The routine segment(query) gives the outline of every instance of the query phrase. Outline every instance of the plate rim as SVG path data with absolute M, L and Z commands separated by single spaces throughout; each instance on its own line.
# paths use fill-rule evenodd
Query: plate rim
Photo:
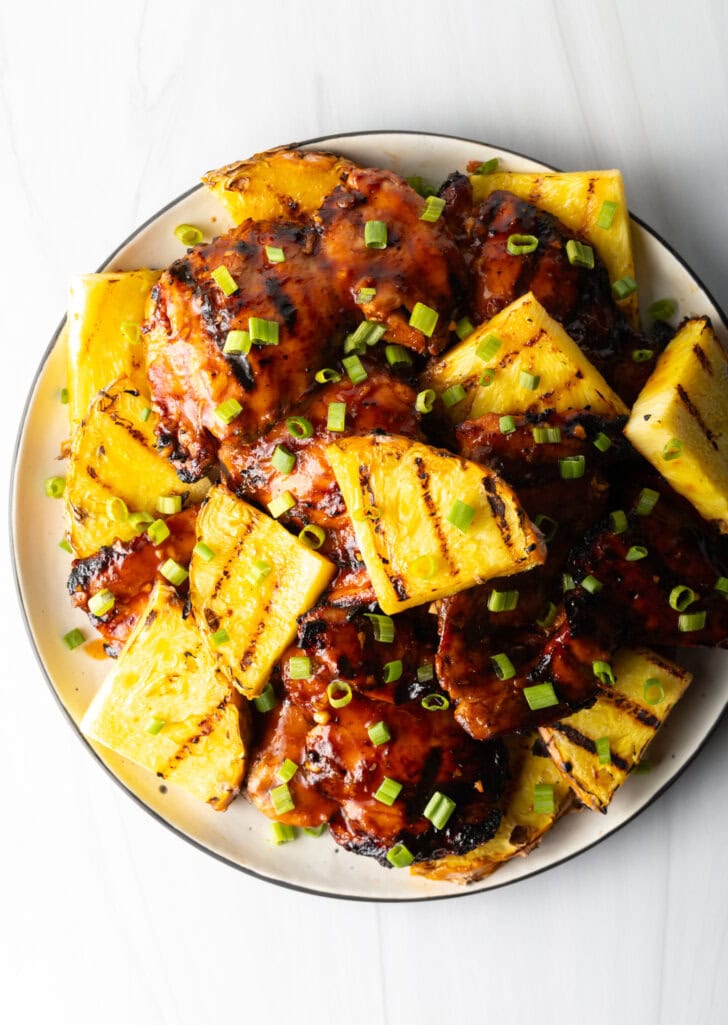
M 470 889 L 467 884 L 451 893 L 426 894 L 398 897 L 368 896 L 327 891 L 269 876 L 237 862 L 209 847 L 170 821 L 149 805 L 108 766 L 80 730 L 55 687 L 35 642 L 21 584 L 15 535 L 18 461 L 28 414 L 39 380 L 65 326 L 67 317 L 63 316 L 44 351 L 30 383 L 23 407 L 11 455 L 11 470 L 8 497 L 8 525 L 14 586 L 26 634 L 43 677 L 56 703 L 74 734 L 100 767 L 139 807 L 173 833 L 201 852 L 250 877 L 288 890 L 333 900 L 378 904 L 407 904 L 456 899 L 469 896 L 484 895 L 534 878 L 563 865 L 609 839 L 631 823 L 663 796 L 694 762 L 725 717 L 728 710 L 728 699 L 696 749 L 665 783 L 641 806 L 613 829 L 545 866 L 535 869 L 526 876 L 506 880 L 483 889 Z M 541 164 L 551 172 L 560 172 L 559 168 L 516 150 L 485 141 L 444 133 L 406 129 L 375 129 L 366 131 L 337 132 L 300 141 L 280 144 L 288 148 L 323 144 L 334 139 L 360 138 L 384 135 L 431 137 L 480 146 L 488 146 L 510 155 Z M 678 251 L 642 218 L 628 210 L 630 219 L 634 221 L 672 255 L 712 303 L 724 327 L 728 331 L 728 319 L 725 312 L 700 277 Z M 127 245 L 166 212 L 204 186 L 202 182 L 198 182 L 166 203 L 135 228 L 100 264 L 97 273 L 101 273 Z

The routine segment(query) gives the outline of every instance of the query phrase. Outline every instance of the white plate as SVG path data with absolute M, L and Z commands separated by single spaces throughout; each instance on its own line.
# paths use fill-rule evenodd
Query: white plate
M 697 677 L 651 749 L 652 772 L 629 779 L 613 801 L 606 816 L 585 810 L 561 820 L 529 857 L 514 859 L 488 879 L 467 888 L 410 877 L 409 872 L 383 869 L 371 859 L 347 853 L 327 838 L 303 837 L 280 847 L 272 845 L 269 822 L 241 797 L 222 815 L 171 787 L 167 791 L 153 775 L 103 749 L 87 745 L 125 789 L 171 829 L 231 865 L 274 882 L 322 894 L 353 898 L 402 901 L 440 897 L 499 887 L 542 871 L 588 848 L 633 818 L 670 784 L 700 749 L 728 702 L 727 652 L 705 651 L 689 656 Z M 62 504 L 44 497 L 42 480 L 59 472 L 58 447 L 67 434 L 66 409 L 58 401 L 59 389 L 66 383 L 65 347 L 60 327 L 40 365 L 19 433 L 13 481 L 11 517 L 17 585 L 29 632 L 43 669 L 64 711 L 78 733 L 78 724 L 108 667 L 77 650 L 69 653 L 60 638 L 74 626 L 88 626 L 84 616 L 71 608 L 65 592 L 70 557 L 57 546 L 63 532 Z M 382 132 L 325 138 L 308 144 L 342 153 L 365 165 L 389 167 L 403 174 L 419 174 L 436 183 L 471 160 L 498 156 L 504 169 L 531 171 L 549 169 L 525 157 L 478 143 L 444 136 Z M 182 254 L 172 230 L 182 221 L 202 226 L 209 235 L 221 233 L 228 221 L 217 202 L 200 186 L 174 201 L 134 233 L 104 264 L 101 270 L 130 270 L 142 266 L 163 267 Z M 724 341 L 728 340 L 725 320 L 704 287 L 679 257 L 642 222 L 633 222 L 633 240 L 643 309 L 654 299 L 670 295 L 679 302 L 680 314 L 709 315 Z

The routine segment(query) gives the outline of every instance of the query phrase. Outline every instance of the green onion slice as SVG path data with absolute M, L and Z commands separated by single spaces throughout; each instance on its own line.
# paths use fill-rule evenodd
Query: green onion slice
M 368 734 L 371 741 L 374 746 L 381 746 L 391 740 L 391 735 L 386 723 L 382 720 L 368 727 Z
M 402 677 L 403 669 L 403 665 L 402 661 L 398 659 L 386 663 L 383 668 L 383 677 L 386 684 L 398 681 Z
M 358 355 L 351 355 L 343 358 L 341 362 L 350 380 L 354 384 L 358 384 L 367 379 L 368 375 Z
M 491 368 L 486 368 L 479 380 L 479 385 L 482 387 L 489 387 L 493 383 L 495 376 L 495 370 Z
M 273 685 L 269 682 L 266 685 L 261 694 L 254 699 L 254 704 L 257 710 L 262 713 L 266 713 L 272 710 L 277 705 L 277 699 Z
M 414 856 L 403 843 L 397 843 L 388 852 L 386 856 L 387 861 L 395 868 L 404 868 L 409 866 L 414 860 Z
M 493 358 L 500 349 L 503 343 L 497 336 L 489 334 L 478 344 L 475 355 L 481 360 L 486 362 Z
M 65 478 L 61 476 L 55 476 L 45 479 L 44 486 L 45 493 L 48 497 L 55 498 L 60 498 L 63 496 L 65 489 Z
M 149 419 L 152 413 L 151 407 L 145 407 L 140 414 L 140 418 L 142 422 L 146 423 Z
M 314 524 L 308 524 L 303 527 L 298 536 L 299 540 L 307 547 L 313 550 L 318 550 L 323 544 L 326 538 L 326 531 L 321 527 Z
M 499 417 L 499 428 L 502 434 L 509 434 L 515 432 L 516 428 L 516 424 L 513 416 L 509 415 Z
M 503 681 L 511 679 L 516 675 L 516 670 L 510 658 L 504 653 L 500 653 L 490 657 L 495 671 L 498 678 Z
M 202 558 L 204 562 L 209 562 L 213 560 L 215 556 L 215 552 L 205 542 L 197 542 L 193 549 L 193 553 Z
M 271 789 L 269 793 L 273 807 L 277 815 L 281 815 L 294 810 L 295 804 L 287 783 L 284 783 Z
M 276 445 L 271 460 L 272 466 L 279 472 L 284 475 L 290 475 L 296 464 L 296 456 L 282 445 Z
M 475 329 L 473 324 L 467 316 L 465 316 L 456 322 L 455 327 L 455 332 L 459 340 L 463 340 L 473 333 Z
M 561 432 L 561 428 L 557 427 L 546 427 L 541 426 L 533 428 L 533 436 L 535 444 L 546 444 L 544 443 L 556 444 L 560 443 L 562 438 Z
M 326 687 L 327 698 L 330 706 L 337 709 L 346 706 L 351 702 L 353 695 L 352 689 L 349 683 L 340 679 L 335 679 Z
M 156 510 L 163 515 L 173 515 L 179 513 L 182 508 L 182 496 L 176 495 L 164 495 L 158 497 L 156 501 Z
M 379 802 L 388 806 L 392 806 L 402 790 L 403 784 L 389 777 L 385 776 L 378 788 L 373 796 Z
M 628 550 L 625 557 L 627 561 L 639 561 L 648 556 L 648 549 L 643 546 L 637 545 L 635 546 L 631 546 Z
M 564 573 L 562 576 L 562 591 L 565 593 L 571 590 L 575 590 L 576 584 L 573 578 L 570 574 Z
M 616 201 L 604 200 L 602 204 L 596 220 L 596 225 L 601 228 L 607 230 L 611 228 L 615 216 L 619 205 Z
M 512 234 L 508 237 L 507 244 L 507 252 L 511 255 L 525 255 L 533 253 L 538 247 L 539 241 L 536 236 L 524 234 Z
M 272 517 L 276 519 L 283 515 L 296 505 L 296 500 L 290 491 L 286 490 L 275 497 L 272 501 L 266 505 Z
M 284 844 L 295 840 L 297 834 L 296 827 L 283 823 L 277 822 L 273 822 L 271 826 L 274 844 L 279 845 Z
M 221 628 L 210 635 L 210 639 L 215 646 L 219 646 L 228 642 L 229 642 L 229 634 L 225 628 Z
M 593 269 L 595 265 L 594 256 L 594 251 L 591 246 L 582 243 L 573 239 L 566 242 L 566 251 L 568 260 L 571 265 L 589 269 Z
M 395 637 L 395 626 L 393 618 L 386 615 L 370 613 L 366 613 L 365 617 L 371 622 L 375 641 L 382 643 L 392 643 Z
M 597 660 L 592 662 L 592 669 L 594 676 L 598 678 L 602 684 L 614 685 L 616 681 L 612 666 L 607 661 Z
M 665 698 L 664 688 L 661 682 L 658 678 L 650 678 L 645 681 L 643 688 L 643 695 L 646 702 L 651 705 L 656 705 L 661 703 Z
M 594 440 L 593 444 L 602 454 L 610 449 L 612 445 L 612 441 L 604 432 L 599 432 Z
M 228 268 L 223 265 L 213 270 L 211 275 L 218 286 L 225 295 L 229 296 L 235 293 L 239 287 Z
M 658 321 L 669 321 L 677 312 L 678 306 L 674 299 L 666 298 L 654 302 L 649 306 L 648 311 L 651 318 Z
M 139 324 L 134 321 L 124 321 L 120 326 L 121 333 L 128 342 L 133 343 L 138 343 L 141 338 L 141 329 Z
M 611 764 L 612 760 L 611 754 L 610 737 L 601 737 L 594 741 L 596 751 L 600 764 Z
M 431 682 L 435 677 L 434 665 L 431 663 L 426 663 L 417 667 L 416 674 L 416 678 L 419 683 Z
M 434 693 L 426 696 L 422 699 L 421 704 L 424 709 L 428 711 L 443 711 L 448 709 L 450 704 L 448 699 L 445 695 Z
M 617 299 L 621 301 L 628 297 L 637 291 L 637 284 L 633 277 L 626 275 L 612 283 L 612 289 Z
M 526 700 L 530 709 L 535 711 L 558 705 L 559 701 L 555 693 L 553 683 L 547 682 L 525 687 L 523 691 Z
M 226 400 L 215 408 L 214 413 L 217 420 L 222 424 L 227 426 L 241 414 L 242 410 L 241 405 L 234 397 Z
M 635 510 L 638 515 L 643 516 L 649 515 L 654 509 L 660 497 L 659 492 L 649 488 L 643 488 L 639 494 Z
M 345 402 L 334 402 L 328 404 L 327 429 L 332 432 L 341 432 L 345 431 L 346 425 L 346 416 L 347 406 Z
M 623 510 L 616 510 L 609 513 L 609 515 L 611 528 L 613 533 L 618 534 L 625 532 L 627 529 L 628 523 L 626 515 Z
M 455 384 L 448 388 L 441 394 L 441 398 L 446 408 L 450 408 L 462 401 L 466 396 L 465 388 L 460 384 Z
M 376 345 L 386 332 L 386 325 L 375 321 L 365 320 L 359 324 L 354 332 L 348 336 L 347 340 L 352 348 L 348 350 L 345 344 L 345 351 L 354 351 L 358 349 L 363 352 L 364 348 L 359 349 L 360 346 L 369 347 Z
M 355 303 L 358 305 L 364 305 L 370 303 L 375 298 L 377 291 L 375 287 L 362 287 L 357 290 L 355 294 Z
M 431 337 L 434 332 L 439 316 L 436 310 L 420 302 L 415 303 L 409 321 L 409 325 L 417 330 L 421 331 L 426 337 Z
M 262 345 L 279 345 L 280 327 L 277 321 L 254 317 L 250 317 L 248 329 L 250 334 L 251 341 L 256 342 Z
M 714 585 L 714 589 L 723 595 L 728 595 L 728 578 L 721 576 L 716 581 Z
M 428 802 L 423 812 L 424 817 L 428 819 L 437 830 L 443 830 L 455 809 L 456 805 L 454 801 L 439 791 L 435 791 Z
M 538 388 L 540 381 L 540 375 L 535 375 L 521 369 L 519 377 L 519 383 L 521 387 L 527 390 L 535 390 Z
M 73 550 L 72 547 L 66 538 L 63 538 L 58 544 L 59 548 L 70 554 L 73 554 Z M 716 589 L 719 589 L 717 583 L 716 585 Z M 720 579 L 725 579 L 724 577 Z
M 409 352 L 404 346 L 396 344 L 387 344 L 385 347 L 385 356 L 388 363 L 391 367 L 404 366 L 411 366 L 413 361 Z
M 581 582 L 581 586 L 587 591 L 592 594 L 596 594 L 600 592 L 604 586 L 602 582 L 598 580 L 594 575 L 588 574 Z
M 471 526 L 475 513 L 475 508 L 459 499 L 456 499 L 451 508 L 446 518 L 454 527 L 462 533 L 466 533 Z
M 91 597 L 88 602 L 89 611 L 97 618 L 101 618 L 114 608 L 116 601 L 114 594 L 109 589 L 103 589 Z
M 107 515 L 113 522 L 120 523 L 128 521 L 129 517 L 129 511 L 125 502 L 120 497 L 115 497 L 107 500 L 106 507 Z
M 364 239 L 366 247 L 377 249 L 383 249 L 387 248 L 388 238 L 387 226 L 385 222 L 376 220 L 372 220 L 365 223 Z
M 540 783 L 534 785 L 533 806 L 534 813 L 551 815 L 555 813 L 555 801 L 554 784 Z
M 498 170 L 499 158 L 495 157 L 480 164 L 473 173 L 480 175 L 485 175 L 493 173 Z
M 160 566 L 159 571 L 163 577 L 175 586 L 181 586 L 187 579 L 189 575 L 187 570 L 174 560 L 169 558 Z
M 707 616 L 705 611 L 689 613 L 682 613 L 678 619 L 678 630 L 681 632 L 694 632 L 699 631 L 705 628 Z
M 160 544 L 170 536 L 170 530 L 166 523 L 161 519 L 157 519 L 150 524 L 147 530 L 147 535 L 154 546 L 158 546 Z
M 223 348 L 223 353 L 228 354 L 246 354 L 250 352 L 252 344 L 251 337 L 249 331 L 235 329 L 228 332 Z
M 202 242 L 203 238 L 203 232 L 196 226 L 189 224 L 178 224 L 174 230 L 174 235 L 185 247 L 192 247 Z
M 70 393 L 68 388 L 65 387 L 60 389 L 59 398 L 61 404 L 68 404 L 70 400 Z
M 417 394 L 415 405 L 415 408 L 417 412 L 424 414 L 430 413 L 434 407 L 436 399 L 436 392 L 432 389 L 424 389 Z
M 301 679 L 310 679 L 312 672 L 312 665 L 310 657 L 306 656 L 292 656 L 288 662 L 288 674 L 289 678 L 294 680 Z
M 556 618 L 558 611 L 557 606 L 549 601 L 542 617 L 536 620 L 537 625 L 542 629 L 547 629 L 552 625 Z
M 489 611 L 496 613 L 511 611 L 515 610 L 518 604 L 519 598 L 519 590 L 507 591 L 492 590 L 487 601 L 487 607 Z
M 424 208 L 419 219 L 426 222 L 433 223 L 439 219 L 445 207 L 445 200 L 439 197 L 433 195 L 426 198 Z
M 432 579 L 437 570 L 437 560 L 435 556 L 431 554 L 422 554 L 415 559 L 412 564 L 412 572 L 421 579 L 427 580 Z
M 298 416 L 287 417 L 286 424 L 289 433 L 294 438 L 298 440 L 309 438 L 313 436 L 314 430 L 312 423 L 308 419 Z
M 683 450 L 683 444 L 679 439 L 673 437 L 667 442 L 662 451 L 662 458 L 666 461 L 671 461 L 681 457 Z
M 320 384 L 333 383 L 337 383 L 341 381 L 341 376 L 334 368 L 324 368 L 315 373 L 315 381 Z
M 564 457 L 559 459 L 559 470 L 561 478 L 565 480 L 572 480 L 582 478 L 585 473 L 586 462 L 584 454 Z
M 683 585 L 678 585 L 671 590 L 669 597 L 669 604 L 672 609 L 680 612 L 684 611 L 697 600 L 698 596 L 695 591 L 688 587 Z
M 269 245 L 265 245 L 265 250 L 268 263 L 276 264 L 285 262 L 285 254 L 282 248 Z
M 69 650 L 73 650 L 83 644 L 85 641 L 84 635 L 80 629 L 75 628 L 63 635 L 63 642 Z
M 654 356 L 654 351 L 651 349 L 636 349 L 632 351 L 632 360 L 636 363 L 641 363 L 650 361 Z
M 304 827 L 303 830 L 305 834 L 315 837 L 320 837 L 326 829 L 328 823 L 326 821 L 315 827 Z
M 248 577 L 253 588 L 257 589 L 262 582 L 269 576 L 272 571 L 272 566 L 263 560 L 257 558 L 252 560 L 250 571 Z
M 277 775 L 282 783 L 288 783 L 295 775 L 299 768 L 298 764 L 286 757 L 277 771 Z
M 159 734 L 166 724 L 164 719 L 157 718 L 153 718 L 149 724 L 146 728 L 146 732 L 155 735 Z

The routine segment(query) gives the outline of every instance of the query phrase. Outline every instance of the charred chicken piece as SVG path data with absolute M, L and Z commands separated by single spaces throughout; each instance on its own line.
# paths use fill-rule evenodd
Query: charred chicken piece
M 442 218 L 433 223 L 421 220 L 425 202 L 402 178 L 390 171 L 377 169 L 352 169 L 344 182 L 329 195 L 315 217 L 321 231 L 321 251 L 329 265 L 328 274 L 335 283 L 343 302 L 355 303 L 361 288 L 376 288 L 376 293 L 372 299 L 358 307 L 367 319 L 386 324 L 388 339 L 420 353 L 438 353 L 448 344 L 450 320 L 458 311 L 465 293 L 464 267 L 459 249 Z M 410 315 L 418 302 L 437 311 L 438 319 L 431 337 L 409 324 Z M 366 224 L 381 221 L 386 227 L 386 248 L 367 246 L 365 239 Z
M 615 489 L 615 502 L 626 515 L 626 528 L 617 534 L 610 519 L 595 525 L 572 551 L 568 570 L 578 586 L 566 595 L 565 604 L 572 632 L 577 638 L 598 637 L 607 648 L 638 642 L 650 646 L 728 646 L 728 600 L 714 587 L 719 578 L 728 576 L 728 539 L 699 517 L 691 505 L 672 491 L 665 480 L 644 468 L 639 485 L 624 480 Z M 655 495 L 660 496 L 651 511 L 647 511 Z
M 275 421 L 309 388 L 314 372 L 326 364 L 353 316 L 342 311 L 341 293 L 313 227 L 297 223 L 248 221 L 210 243 L 190 250 L 166 270 L 152 292 L 152 310 L 145 328 L 148 343 L 150 384 L 155 405 L 160 413 L 160 438 L 174 446 L 172 460 L 184 480 L 197 480 L 214 461 L 219 441 L 232 437 L 250 441 L 268 424 Z M 230 330 L 248 330 L 251 317 L 275 323 L 278 333 L 277 345 L 254 342 L 248 355 L 222 353 Z M 216 408 L 232 399 L 243 408 L 228 424 L 215 415 Z M 285 261 L 273 262 L 266 247 L 283 250 Z M 222 268 L 232 281 L 219 285 L 212 274 Z
M 113 545 L 104 547 L 92 556 L 74 560 L 67 586 L 73 605 L 87 612 L 92 623 L 104 639 L 106 653 L 112 657 L 117 656 L 145 608 L 160 566 L 170 557 L 182 565 L 189 563 L 195 541 L 195 528 L 197 507 L 191 507 L 165 520 L 171 535 L 159 545 L 154 546 L 145 533 L 128 542 L 116 541 Z M 88 599 L 103 590 L 109 590 L 116 598 L 114 608 L 101 619 L 88 611 Z
M 316 524 L 326 530 L 326 539 L 320 552 L 342 566 L 358 568 L 361 564 L 357 556 L 354 532 L 340 491 L 325 455 L 326 446 L 342 436 L 342 432 L 331 432 L 327 427 L 329 403 L 346 403 L 345 436 L 389 431 L 415 439 L 421 439 L 418 415 L 415 411 L 416 390 L 364 357 L 363 364 L 368 373 L 367 379 L 356 386 L 346 378 L 339 383 L 330 383 L 311 392 L 290 413 L 310 421 L 313 431 L 310 437 L 298 438 L 289 429 L 288 419 L 282 419 L 249 445 L 230 437 L 221 447 L 219 456 L 229 475 L 231 486 L 238 496 L 266 507 L 274 495 L 288 489 L 296 499 L 296 505 L 281 518 L 282 522 L 298 531 L 307 524 Z M 296 464 L 290 474 L 283 474 L 272 465 L 272 456 L 279 445 L 296 456 Z
M 595 266 L 591 269 L 570 264 L 565 245 L 575 235 L 554 216 L 504 191 L 496 191 L 489 196 L 478 210 L 472 229 L 473 315 L 480 321 L 487 321 L 506 306 L 529 290 L 580 346 L 614 389 L 629 405 L 633 402 L 654 366 L 654 361 L 640 362 L 633 359 L 634 350 L 654 349 L 661 342 L 657 337 L 648 343 L 631 326 L 613 299 L 608 274 L 598 255 L 594 253 Z M 512 255 L 507 252 L 508 237 L 515 234 L 529 235 L 538 239 L 538 248 L 532 254 Z

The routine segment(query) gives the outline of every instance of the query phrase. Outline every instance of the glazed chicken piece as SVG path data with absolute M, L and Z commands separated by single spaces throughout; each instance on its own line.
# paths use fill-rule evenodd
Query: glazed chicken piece
M 195 541 L 196 505 L 165 519 L 171 535 L 156 547 L 144 532 L 128 542 L 116 541 L 113 545 L 103 547 L 94 555 L 73 561 L 67 586 L 73 605 L 87 612 L 92 623 L 105 640 L 105 652 L 112 657 L 117 656 L 145 608 L 160 566 L 169 558 L 185 566 L 189 563 Z M 116 602 L 111 611 L 100 619 L 88 611 L 88 601 L 94 595 L 107 588 L 115 596 Z
M 354 303 L 361 288 L 375 288 L 376 293 L 371 300 L 359 306 L 364 318 L 386 324 L 388 340 L 422 353 L 437 354 L 450 342 L 449 322 L 457 316 L 466 290 L 462 257 L 444 219 L 440 218 L 433 223 L 420 219 L 426 203 L 402 178 L 390 171 L 377 169 L 352 169 L 344 182 L 329 195 L 315 218 L 322 234 L 321 248 L 340 293 Z M 417 302 L 429 307 L 439 315 L 434 330 L 429 336 L 408 323 Z M 377 221 L 386 225 L 386 248 L 374 248 L 365 244 L 366 223 Z
M 719 579 L 728 577 L 728 540 L 700 517 L 691 505 L 673 491 L 666 482 L 640 460 L 633 472 L 614 485 L 614 502 L 626 515 L 626 528 L 617 534 L 611 521 L 601 521 L 572 550 L 568 568 L 577 586 L 565 596 L 565 606 L 573 634 L 578 637 L 597 637 L 609 648 L 635 643 L 651 646 L 691 646 L 702 645 L 728 647 L 728 600 L 715 586 Z M 602 585 L 595 591 L 584 588 L 580 582 L 591 575 Z M 680 617 L 705 613 L 704 626 Z M 654 495 L 660 495 L 651 513 L 646 511 Z M 691 592 L 675 593 L 674 588 L 687 589 Z
M 507 755 L 500 743 L 484 744 L 472 740 L 458 727 L 449 711 L 426 711 L 418 702 L 397 705 L 356 694 L 346 706 L 318 716 L 318 722 L 288 698 L 270 715 L 248 777 L 247 794 L 262 813 L 291 825 L 314 826 L 329 819 L 335 841 L 348 849 L 375 857 L 386 864 L 386 852 L 396 843 L 404 842 L 418 860 L 450 853 L 464 853 L 492 837 L 501 818 L 497 802 L 507 777 Z M 276 772 L 287 757 L 300 767 L 288 784 L 295 808 L 281 816 L 275 813 L 269 791 L 281 783 Z M 438 831 L 422 813 L 436 790 L 455 800 L 456 808 L 443 830 Z M 374 796 L 386 777 L 403 785 L 391 807 Z M 375 746 L 367 731 L 377 723 L 385 723 L 391 739 Z
M 305 418 L 312 426 L 311 437 L 298 438 L 289 430 L 288 418 L 279 421 L 252 443 L 245 445 L 233 437 L 224 442 L 220 450 L 220 458 L 229 475 L 229 483 L 238 496 L 266 508 L 274 496 L 288 489 L 296 499 L 296 505 L 280 518 L 282 523 L 298 532 L 306 524 L 316 524 L 326 530 L 326 539 L 319 552 L 344 567 L 360 568 L 352 525 L 341 494 L 325 455 L 326 446 L 342 436 L 367 434 L 388 431 L 421 440 L 419 416 L 415 411 L 416 392 L 411 386 L 365 357 L 362 361 L 368 375 L 366 380 L 355 386 L 345 375 L 342 381 L 321 386 L 312 391 L 291 411 L 291 415 Z M 346 403 L 345 431 L 332 433 L 327 427 L 329 403 Z M 271 461 L 277 445 L 296 456 L 296 463 L 290 474 L 284 474 L 274 467 Z
M 184 480 L 197 480 L 215 460 L 218 442 L 231 437 L 249 440 L 274 421 L 309 388 L 315 371 L 325 366 L 348 326 L 333 276 L 326 267 L 317 232 L 311 226 L 282 222 L 246 222 L 209 244 L 196 247 L 166 270 L 152 292 L 152 310 L 145 329 L 148 347 L 149 377 L 155 404 L 160 413 L 160 439 L 174 444 L 173 462 Z M 230 330 L 248 330 L 251 317 L 276 323 L 278 344 L 254 343 L 248 355 L 222 353 Z M 243 411 L 227 425 L 214 414 L 216 409 L 229 399 L 238 402 Z M 234 292 L 228 296 L 211 274 L 222 267 L 231 276 Z M 273 262 L 265 247 L 283 250 L 284 262 Z
M 456 719 L 472 736 L 483 739 L 552 721 L 589 702 L 594 694 L 593 662 L 610 656 L 598 639 L 574 637 L 562 610 L 563 575 L 571 548 L 586 528 L 607 512 L 608 486 L 605 474 L 609 467 L 623 461 L 628 447 L 621 437 L 621 422 L 581 413 L 568 416 L 551 414 L 515 417 L 516 430 L 505 435 L 500 429 L 498 415 L 490 414 L 459 425 L 456 430 L 458 449 L 465 457 L 493 468 L 514 486 L 528 515 L 541 525 L 549 548 L 546 564 L 519 576 L 494 581 L 439 602 L 440 639 L 436 664 L 441 685 L 456 703 Z M 559 705 L 536 711 L 530 709 L 522 690 L 543 681 L 553 682 Z M 496 613 L 487 607 L 492 592 L 518 592 L 516 608 Z M 576 479 L 562 479 L 558 460 L 581 456 L 585 459 L 584 475 Z M 560 442 L 536 443 L 533 430 L 546 424 L 561 431 Z M 503 680 L 494 657 L 505 653 L 516 671 L 512 678 Z M 612 441 L 605 453 L 593 446 L 600 434 Z
M 613 300 L 608 273 L 595 250 L 595 268 L 590 269 L 569 264 L 565 243 L 575 236 L 556 217 L 506 192 L 497 190 L 489 196 L 478 210 L 472 228 L 470 265 L 473 276 L 472 312 L 477 322 L 486 321 L 529 290 L 580 346 L 616 392 L 629 404 L 633 402 L 654 367 L 654 358 L 643 362 L 633 360 L 633 351 L 653 350 L 663 342 L 658 336 L 648 341 L 633 329 Z M 507 252 L 508 237 L 515 234 L 530 235 L 539 239 L 538 247 L 532 254 L 512 255 Z

